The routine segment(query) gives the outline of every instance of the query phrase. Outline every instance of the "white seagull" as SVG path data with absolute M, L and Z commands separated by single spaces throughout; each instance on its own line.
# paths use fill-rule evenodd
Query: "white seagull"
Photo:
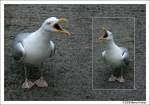
M 117 80 L 119 82 L 125 82 L 125 79 L 123 77 L 123 73 L 126 66 L 127 68 L 128 63 L 129 63 L 128 61 L 129 57 L 128 50 L 126 48 L 120 47 L 117 45 L 116 45 L 114 41 L 112 32 L 108 31 L 107 29 L 103 28 L 103 31 L 101 37 L 99 39 L 103 41 L 101 42 L 103 42 L 105 46 L 105 50 L 102 53 L 102 57 L 103 57 L 105 62 L 111 65 L 111 66 L 114 70 L 110 77 L 108 81 L 115 81 Z
M 17 36 L 14 41 L 13 46 L 13 55 L 15 60 L 23 61 L 24 65 L 25 75 L 25 81 L 22 85 L 22 88 L 30 88 L 35 84 L 39 87 L 47 87 L 48 85 L 46 81 L 44 80 L 42 71 L 41 70 L 41 75 L 40 79 L 39 79 L 34 82 L 30 82 L 32 81 L 28 80 L 27 73 L 27 69 L 26 65 L 31 64 L 29 65 L 40 66 L 45 59 L 54 55 L 55 50 L 55 46 L 53 42 L 51 40 L 51 32 L 63 33 L 66 35 L 70 35 L 70 34 L 67 30 L 63 29 L 61 25 L 60 24 L 65 22 L 68 21 L 64 18 L 61 18 L 59 19 L 55 17 L 51 17 L 47 19 L 46 19 L 43 23 L 39 29 L 34 32 L 30 33 L 24 33 L 17 35 Z

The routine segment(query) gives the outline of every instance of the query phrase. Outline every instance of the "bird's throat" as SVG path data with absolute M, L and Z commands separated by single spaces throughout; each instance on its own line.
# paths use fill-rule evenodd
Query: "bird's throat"
M 110 41 L 105 42 L 105 49 L 108 50 L 114 49 L 115 47 L 119 47 L 115 44 L 114 40 L 108 40 Z
M 40 41 L 44 41 L 49 43 L 49 42 L 51 38 L 51 34 L 50 36 L 51 32 L 40 30 L 42 29 L 40 29 L 35 32 L 39 33 L 35 35 L 38 35 L 35 37 L 38 37 Z

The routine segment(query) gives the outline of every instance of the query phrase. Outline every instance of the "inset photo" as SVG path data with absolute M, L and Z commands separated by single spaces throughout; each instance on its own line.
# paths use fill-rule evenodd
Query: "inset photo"
M 93 50 L 92 54 L 93 60 L 92 64 L 93 80 L 93 89 L 135 89 L 134 77 L 135 77 L 134 63 L 135 53 L 135 43 L 135 32 L 134 34 L 135 26 L 135 21 L 134 17 L 94 17 L 93 20 L 93 38 L 92 42 L 93 42 L 92 48 Z

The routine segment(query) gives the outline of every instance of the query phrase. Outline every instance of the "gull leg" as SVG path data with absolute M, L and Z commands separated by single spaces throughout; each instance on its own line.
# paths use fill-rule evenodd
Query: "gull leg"
M 121 68 L 121 76 L 118 78 L 116 80 L 121 83 L 125 82 L 125 79 L 123 77 L 123 70 Z
M 40 79 L 36 80 L 35 83 L 38 87 L 48 87 L 48 82 L 47 84 L 46 80 L 44 80 L 43 74 L 43 70 L 41 70 L 41 74 Z
M 108 81 L 112 82 L 116 80 L 116 78 L 112 73 L 111 75 L 108 80 Z
M 34 84 L 34 83 L 28 80 L 27 75 L 27 70 L 24 64 L 25 76 L 25 81 L 22 85 L 22 88 L 31 88 Z

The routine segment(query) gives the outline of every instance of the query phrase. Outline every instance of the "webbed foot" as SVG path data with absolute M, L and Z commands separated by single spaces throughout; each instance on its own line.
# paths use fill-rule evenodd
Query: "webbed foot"
M 35 84 L 33 82 L 28 80 L 29 79 L 25 79 L 25 81 L 22 85 L 22 88 L 30 88 Z
M 112 82 L 116 80 L 117 78 L 112 74 L 108 80 L 110 82 Z
M 47 84 L 46 79 L 45 81 L 43 77 L 40 77 L 40 79 L 36 80 L 35 83 L 38 87 L 48 87 L 48 82 Z

